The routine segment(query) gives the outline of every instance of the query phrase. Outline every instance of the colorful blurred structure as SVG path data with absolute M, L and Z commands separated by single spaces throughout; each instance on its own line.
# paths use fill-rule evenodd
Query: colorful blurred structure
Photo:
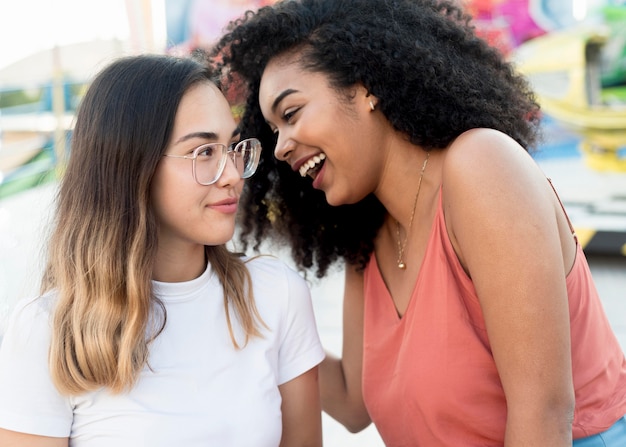
M 473 18 L 478 34 L 503 53 L 508 54 L 515 48 L 525 41 L 544 34 L 546 30 L 539 25 L 531 15 L 529 0 L 468 0 L 466 8 Z
M 239 17 L 248 10 L 253 10 L 272 3 L 276 0 L 165 0 L 165 10 L 167 34 L 167 51 L 174 53 L 188 53 L 197 49 L 207 49 L 218 39 L 229 22 Z
M 0 199 L 56 178 L 56 169 L 62 164 L 69 147 L 69 138 L 76 109 L 92 76 L 109 60 L 129 52 L 126 43 L 113 39 L 78 43 L 44 50 L 26 56 L 0 70 Z
M 59 35 L 78 24 L 72 11 L 60 1 L 48 8 L 47 25 L 39 36 L 39 29 L 28 27 L 29 17 L 14 17 L 16 21 L 24 23 L 25 32 L 38 36 L 42 43 L 36 52 L 25 52 L 22 58 L 0 66 L 0 199 L 56 178 L 56 171 L 63 166 L 69 147 L 69 140 L 75 112 L 84 91 L 94 75 L 105 65 L 113 59 L 125 55 L 146 52 L 164 52 L 164 42 L 159 43 L 159 35 L 153 22 L 153 9 L 159 3 L 152 0 L 117 0 L 114 5 L 107 0 L 105 10 L 118 12 L 107 20 L 91 26 L 98 29 L 102 25 L 120 30 L 120 24 L 126 24 L 129 31 L 129 36 L 101 38 L 95 30 L 91 37 L 81 37 L 85 33 L 77 33 L 77 40 L 60 39 Z M 19 33 L 15 42 L 7 41 L 3 43 L 8 48 L 12 46 L 20 47 Z M 95 3 L 91 6 L 79 5 L 96 11 L 103 5 Z M 46 0 L 34 0 L 27 3 L 35 9 L 38 3 Z M 92 23 L 86 20 L 80 23 Z
M 524 43 L 515 51 L 514 58 L 518 67 L 531 81 L 544 111 L 566 127 L 582 136 L 580 149 L 589 167 L 599 171 L 614 171 L 626 173 L 626 5 L 605 7 L 602 11 L 601 20 L 549 33 Z

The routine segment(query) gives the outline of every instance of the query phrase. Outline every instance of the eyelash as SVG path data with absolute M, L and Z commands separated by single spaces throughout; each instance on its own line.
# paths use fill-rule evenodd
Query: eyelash
M 281 118 L 284 121 L 289 124 L 291 124 L 290 122 L 293 117 L 300 109 L 301 108 L 294 108 L 296 109 L 291 109 L 288 111 L 284 112 Z M 272 133 L 275 135 L 279 134 L 278 133 L 278 129 L 279 128 L 276 127 L 272 128 Z
M 290 121 L 293 117 L 300 109 L 301 108 L 294 108 L 296 109 L 291 109 L 285 112 L 282 117 L 285 122 L 289 123 Z

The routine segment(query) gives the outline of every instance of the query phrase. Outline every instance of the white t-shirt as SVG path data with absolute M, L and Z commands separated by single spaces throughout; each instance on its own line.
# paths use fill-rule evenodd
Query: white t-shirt
M 278 446 L 282 430 L 280 385 L 293 379 L 320 363 L 324 356 L 317 332 L 308 286 L 300 276 L 275 258 L 260 257 L 246 263 L 252 275 L 256 305 L 269 330 L 263 329 L 263 338 L 253 337 L 245 348 L 238 350 L 232 344 L 226 322 L 221 284 L 209 267 L 199 278 L 183 283 L 153 283 L 155 293 L 167 307 L 166 327 L 150 347 L 149 366 L 143 370 L 136 386 L 127 393 L 114 395 L 105 389 L 70 397 L 60 395 L 52 384 L 47 361 L 50 338 L 50 316 L 55 300 L 54 294 L 20 302 L 14 312 L 0 349 L 0 427 L 14 431 L 57 437 L 70 437 L 70 446 L 83 447 L 193 446 L 246 447 Z M 230 312 L 237 339 L 242 345 L 244 338 L 235 313 Z

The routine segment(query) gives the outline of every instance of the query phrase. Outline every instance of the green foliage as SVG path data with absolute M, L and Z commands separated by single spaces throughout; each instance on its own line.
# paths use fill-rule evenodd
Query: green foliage
M 36 103 L 41 102 L 43 95 L 43 89 L 41 88 L 31 90 L 9 90 L 0 92 L 0 108 L 4 108 Z

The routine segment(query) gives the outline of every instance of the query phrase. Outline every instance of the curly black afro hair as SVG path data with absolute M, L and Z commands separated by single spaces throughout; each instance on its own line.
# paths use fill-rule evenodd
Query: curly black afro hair
M 322 278 L 334 262 L 340 259 L 363 268 L 373 249 L 373 240 L 387 212 L 373 194 L 356 204 L 334 207 L 327 204 L 324 193 L 312 188 L 310 180 L 301 178 L 285 163 L 277 161 L 273 155 L 276 140 L 262 116 L 258 102 L 260 79 L 269 59 L 293 51 L 299 51 L 299 62 L 305 69 L 327 75 L 331 86 L 341 93 L 359 83 L 379 99 L 379 108 L 394 127 L 407 135 L 411 142 L 428 150 L 443 149 L 463 132 L 473 128 L 493 128 L 508 134 L 529 151 L 535 147 L 540 127 L 539 107 L 527 82 L 499 52 L 476 35 L 470 18 L 455 1 L 443 0 L 285 0 L 246 15 L 230 24 L 228 31 L 212 51 L 210 61 L 223 73 L 225 85 L 231 89 L 237 88 L 246 97 L 241 124 L 242 136 L 257 136 L 263 144 L 262 160 L 254 178 L 247 183 L 242 199 L 241 239 L 246 249 L 250 244 L 257 250 L 264 239 L 289 245 L 296 265 L 303 270 L 315 267 L 317 276 Z

